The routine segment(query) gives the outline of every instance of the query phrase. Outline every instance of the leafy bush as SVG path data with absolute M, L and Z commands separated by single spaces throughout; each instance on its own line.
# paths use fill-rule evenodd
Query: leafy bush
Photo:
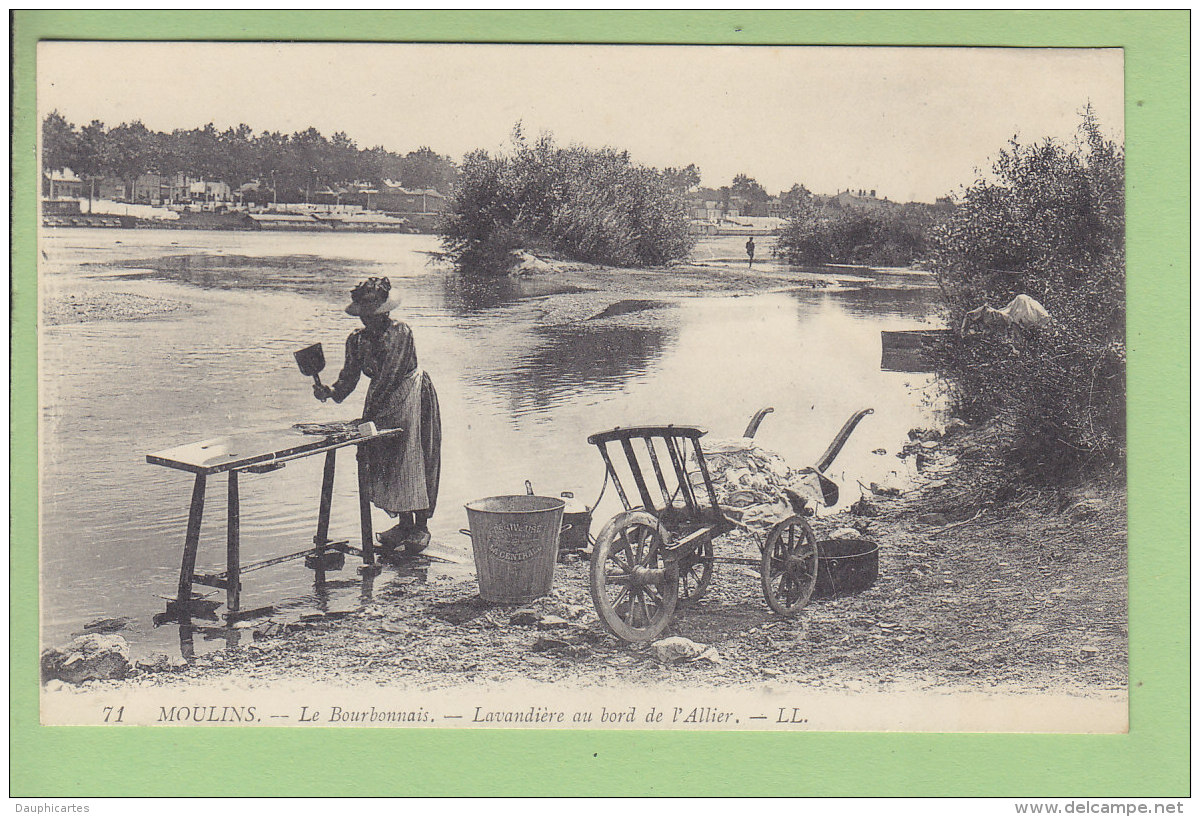
M 547 133 L 531 144 L 516 126 L 511 152 L 492 155 L 480 149 L 464 159 L 460 183 L 438 229 L 448 256 L 467 272 L 503 273 L 512 265 L 512 250 L 519 248 L 546 251 L 576 260 L 622 266 L 657 266 L 687 255 L 693 245 L 681 192 L 656 170 L 633 163 L 627 153 L 609 148 L 596 150 L 580 146 L 558 147 Z
M 791 216 L 782 229 L 776 248 L 777 254 L 794 264 L 852 263 L 885 266 L 907 266 L 926 253 L 928 235 L 935 221 L 933 207 L 920 204 L 897 205 L 875 211 L 853 208 L 818 207 L 809 201 L 793 208 Z
M 949 220 L 933 232 L 932 263 L 948 305 L 952 326 L 958 326 L 967 310 L 983 305 L 1002 307 L 1017 294 L 1026 293 L 1043 304 L 1054 319 L 1046 330 L 1008 342 L 992 334 L 952 335 L 941 351 L 941 366 L 953 387 L 960 409 L 970 417 L 997 416 L 1013 433 L 1012 455 L 1033 477 L 1062 480 L 1091 464 L 1123 462 L 1125 447 L 1125 328 L 1124 165 L 1123 148 L 1104 137 L 1090 109 L 1085 110 L 1077 139 L 1068 145 L 1051 139 L 1027 146 L 1014 140 L 1000 153 L 989 176 L 981 176 L 965 192 Z

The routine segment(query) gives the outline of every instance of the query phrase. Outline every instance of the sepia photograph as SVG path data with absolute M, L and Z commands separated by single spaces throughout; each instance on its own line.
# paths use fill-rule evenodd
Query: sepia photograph
M 1125 56 L 1121 48 L 1078 48 L 41 40 L 36 46 L 40 723 L 62 725 L 1080 733 L 1124 734 L 1130 725 L 1126 441 Z

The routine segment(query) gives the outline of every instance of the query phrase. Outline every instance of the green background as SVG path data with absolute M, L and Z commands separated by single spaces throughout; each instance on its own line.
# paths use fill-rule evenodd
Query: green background
M 591 794 L 622 795 L 813 795 L 1180 796 L 1189 794 L 1189 472 L 1188 468 L 1189 12 L 274 12 L 16 11 L 13 29 L 11 520 L 11 791 L 13 796 Z M 1130 732 L 1115 736 L 578 732 L 366 729 L 54 728 L 38 725 L 37 516 L 35 49 L 38 39 L 360 40 L 641 43 L 840 44 L 1120 47 L 1125 49 L 1128 218 Z

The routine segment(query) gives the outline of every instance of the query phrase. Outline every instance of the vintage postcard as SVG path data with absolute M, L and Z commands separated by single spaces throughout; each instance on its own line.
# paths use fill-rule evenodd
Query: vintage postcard
M 41 724 L 49 725 L 519 729 L 1125 733 L 1128 726 L 1124 56 L 1123 49 L 119 41 L 45 41 L 36 44 L 39 212 L 37 229 Z

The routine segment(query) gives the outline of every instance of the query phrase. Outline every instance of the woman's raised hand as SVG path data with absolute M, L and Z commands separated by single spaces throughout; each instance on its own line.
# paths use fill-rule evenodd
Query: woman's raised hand
M 333 396 L 333 392 L 331 388 L 321 383 L 314 383 L 313 388 L 314 397 L 323 403 Z

